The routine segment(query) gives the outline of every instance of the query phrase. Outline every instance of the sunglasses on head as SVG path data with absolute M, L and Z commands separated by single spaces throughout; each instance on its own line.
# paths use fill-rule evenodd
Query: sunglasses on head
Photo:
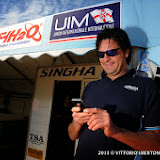
M 119 48 L 115 49 L 109 50 L 105 52 L 98 51 L 97 54 L 99 57 L 100 58 L 104 58 L 104 54 L 107 54 L 107 56 L 116 56 L 117 54 L 117 50 L 121 49 Z

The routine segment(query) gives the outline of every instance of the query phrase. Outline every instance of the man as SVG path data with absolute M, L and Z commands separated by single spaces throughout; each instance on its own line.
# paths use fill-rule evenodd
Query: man
M 156 91 L 156 87 L 152 79 L 136 76 L 133 70 L 127 72 L 127 65 L 130 61 L 131 57 L 131 46 L 127 34 L 121 29 L 106 29 L 97 35 L 96 48 L 100 63 L 103 69 L 102 79 L 89 83 L 85 89 L 82 98 L 87 108 L 80 112 L 80 107 L 73 107 L 72 110 L 74 119 L 68 128 L 69 135 L 72 140 L 80 139 L 75 157 L 75 160 L 87 160 L 91 159 L 93 160 L 104 159 L 108 160 L 112 159 L 115 160 L 134 159 L 135 156 L 134 151 L 131 155 L 123 155 L 126 153 L 118 153 L 119 150 L 123 151 L 140 150 L 160 150 L 160 126 L 160 105 Z

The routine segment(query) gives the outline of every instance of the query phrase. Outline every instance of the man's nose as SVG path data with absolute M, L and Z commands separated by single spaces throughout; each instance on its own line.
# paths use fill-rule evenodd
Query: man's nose
M 103 60 L 105 61 L 109 61 L 111 59 L 110 56 L 108 56 L 105 52 Z

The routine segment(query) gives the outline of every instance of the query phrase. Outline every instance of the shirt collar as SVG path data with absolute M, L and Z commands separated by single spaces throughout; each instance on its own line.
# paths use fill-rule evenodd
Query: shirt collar
M 123 76 L 116 78 L 118 79 L 122 77 L 130 76 L 134 76 L 136 72 L 134 69 L 130 69 L 132 70 L 128 70 L 126 74 L 122 75 Z M 110 79 L 107 75 L 104 70 L 103 70 L 101 74 L 103 80 L 104 79 Z M 115 78 L 115 80 L 116 80 L 116 79 Z

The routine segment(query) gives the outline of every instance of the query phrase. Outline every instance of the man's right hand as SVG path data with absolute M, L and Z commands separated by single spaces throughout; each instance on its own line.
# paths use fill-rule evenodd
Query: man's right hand
M 81 111 L 81 108 L 77 105 L 73 107 L 72 110 L 73 114 L 72 112 L 72 116 L 74 119 L 70 124 L 68 128 L 68 132 L 69 136 L 71 139 L 72 140 L 74 141 L 75 140 L 78 138 L 79 138 L 79 136 L 81 129 L 84 124 L 88 122 L 88 121 L 92 115 L 92 113 L 79 112 Z
M 72 117 L 73 117 L 75 122 L 79 124 L 81 126 L 86 123 L 87 123 L 90 118 L 92 115 L 92 113 L 80 112 L 81 110 L 81 108 L 76 106 L 77 107 L 73 107 L 72 110 L 73 114 L 72 112 Z

